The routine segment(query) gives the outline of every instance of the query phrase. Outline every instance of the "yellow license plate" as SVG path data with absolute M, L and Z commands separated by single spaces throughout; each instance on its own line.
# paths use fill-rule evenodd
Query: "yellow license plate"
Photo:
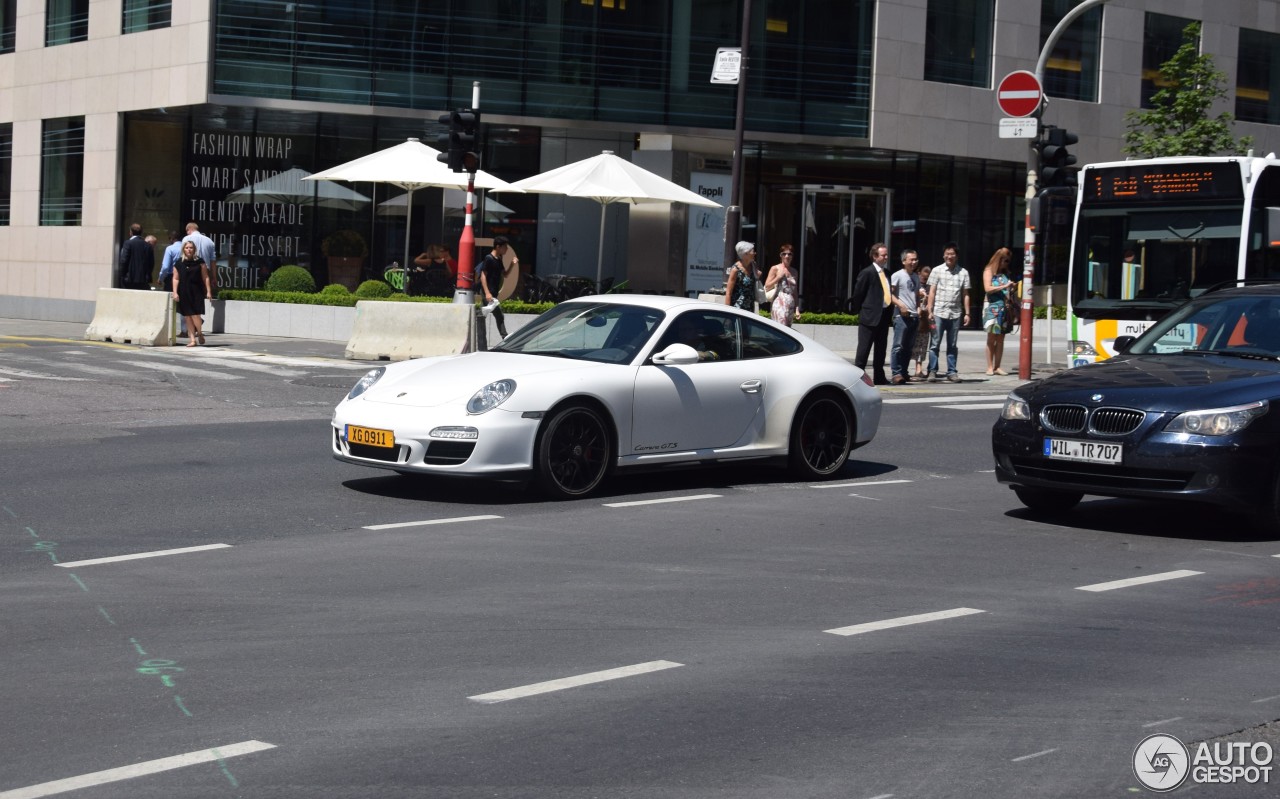
M 359 444 L 376 447 L 389 448 L 395 447 L 394 435 L 393 431 L 363 427 L 352 425 L 346 425 L 346 439 L 349 444 Z

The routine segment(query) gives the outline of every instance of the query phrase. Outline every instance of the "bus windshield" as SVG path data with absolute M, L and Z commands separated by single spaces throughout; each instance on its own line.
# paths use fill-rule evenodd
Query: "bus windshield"
M 1079 215 L 1069 294 L 1075 314 L 1083 318 L 1142 318 L 1147 312 L 1161 314 L 1211 286 L 1236 277 L 1242 229 L 1242 203 L 1107 207 L 1081 207 Z

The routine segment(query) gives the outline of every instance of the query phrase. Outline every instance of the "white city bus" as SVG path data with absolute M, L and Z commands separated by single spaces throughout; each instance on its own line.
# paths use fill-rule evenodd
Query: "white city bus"
M 1172 157 L 1086 165 L 1080 173 L 1068 274 L 1069 365 L 1076 366 L 1112 357 L 1117 336 L 1138 334 L 1170 310 L 1216 284 L 1240 278 L 1280 278 L 1280 161 L 1272 154 L 1265 157 Z

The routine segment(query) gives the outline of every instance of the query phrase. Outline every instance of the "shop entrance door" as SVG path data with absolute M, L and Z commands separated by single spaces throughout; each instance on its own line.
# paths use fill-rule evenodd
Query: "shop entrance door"
M 785 243 L 793 244 L 798 257 L 796 265 L 799 274 L 801 310 L 820 312 L 850 311 L 849 301 L 857 272 L 870 263 L 867 250 L 874 242 L 889 241 L 891 194 L 888 190 L 841 186 L 808 185 L 776 187 L 766 193 L 762 215 L 764 234 L 762 242 L 758 242 L 762 267 L 767 268 L 778 261 L 778 248 Z

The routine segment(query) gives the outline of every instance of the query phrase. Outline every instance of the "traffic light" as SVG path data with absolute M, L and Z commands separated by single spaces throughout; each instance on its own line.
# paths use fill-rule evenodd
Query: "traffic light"
M 1039 184 L 1041 188 L 1072 187 L 1076 186 L 1076 174 L 1079 169 L 1072 166 L 1077 162 L 1077 158 L 1068 151 L 1068 147 L 1077 143 L 1080 139 L 1077 135 L 1063 128 L 1046 125 L 1043 139 L 1039 145 Z
M 476 172 L 479 168 L 479 136 L 480 112 L 474 109 L 459 109 L 440 116 L 437 120 L 442 124 L 449 126 L 449 132 L 437 136 L 438 149 L 442 151 L 437 157 L 439 161 L 446 163 L 452 172 Z

